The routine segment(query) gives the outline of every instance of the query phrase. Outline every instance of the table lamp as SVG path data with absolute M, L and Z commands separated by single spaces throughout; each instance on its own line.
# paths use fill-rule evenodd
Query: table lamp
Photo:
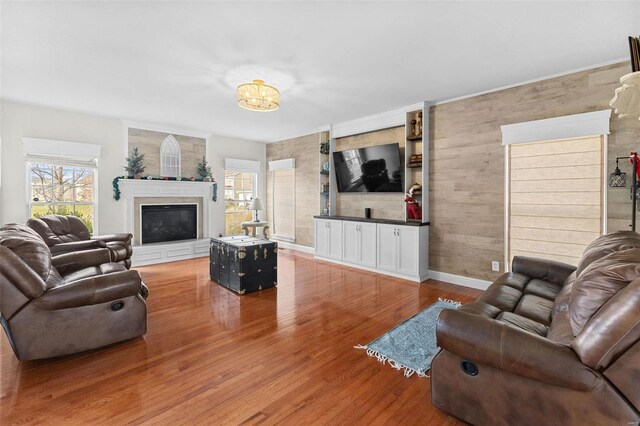
M 249 209 L 251 210 L 255 210 L 255 222 L 260 222 L 260 220 L 258 216 L 258 212 L 259 210 L 263 210 L 263 207 L 260 199 L 259 198 L 255 198 L 250 201 Z

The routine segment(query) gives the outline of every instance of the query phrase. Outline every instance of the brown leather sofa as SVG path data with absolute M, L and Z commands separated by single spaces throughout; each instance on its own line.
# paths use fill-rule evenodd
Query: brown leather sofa
M 30 218 L 26 224 L 40 235 L 49 248 L 54 256 L 65 253 L 98 248 L 108 248 L 110 253 L 110 261 L 123 264 L 128 270 L 131 266 L 132 245 L 131 243 L 132 235 L 128 233 L 113 234 L 91 237 L 89 232 L 82 220 L 74 216 L 49 215 L 39 218 Z
M 52 257 L 50 250 L 37 233 L 25 225 L 10 224 L 0 227 L 0 320 L 16 355 L 19 360 L 32 360 L 70 354 L 100 347 L 146 334 L 146 289 L 137 272 L 127 270 L 122 264 L 110 262 L 111 252 L 105 247 L 64 254 Z
M 603 424 L 637 425 L 640 418 L 640 235 L 634 232 L 618 232 L 598 238 L 586 248 L 577 267 L 542 259 L 514 257 L 511 272 L 500 276 L 477 301 L 462 306 L 456 310 L 446 309 L 440 315 L 437 326 L 437 342 L 442 349 L 433 360 L 431 374 L 432 404 L 444 411 L 471 424 L 504 425 L 508 424 L 531 425 L 553 424 L 572 425 Z

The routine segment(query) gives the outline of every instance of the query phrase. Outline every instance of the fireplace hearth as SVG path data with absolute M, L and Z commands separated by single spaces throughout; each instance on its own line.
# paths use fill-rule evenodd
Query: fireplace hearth
M 141 205 L 141 244 L 146 244 L 197 239 L 198 235 L 198 204 L 153 204 L 151 205 Z

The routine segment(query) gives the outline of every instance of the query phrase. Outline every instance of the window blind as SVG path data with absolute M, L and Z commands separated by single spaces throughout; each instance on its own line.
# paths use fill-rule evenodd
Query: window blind
M 516 255 L 546 258 L 576 265 L 586 245 L 601 235 L 603 216 L 603 142 L 600 136 L 585 138 L 511 145 L 509 157 L 510 165 L 509 198 L 509 264 Z
M 295 238 L 295 169 L 281 169 L 272 171 L 273 193 L 273 231 L 274 237 L 288 241 L 293 242 Z
M 26 154 L 26 161 L 30 163 L 47 164 L 60 165 L 80 167 L 87 168 L 97 168 L 97 159 L 90 159 L 71 158 L 52 156 L 30 154 Z

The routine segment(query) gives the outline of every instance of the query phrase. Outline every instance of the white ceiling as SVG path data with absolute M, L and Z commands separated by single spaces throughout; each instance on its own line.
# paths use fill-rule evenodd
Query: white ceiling
M 316 131 L 319 127 L 385 111 L 426 100 L 432 101 L 452 98 L 609 61 L 629 58 L 627 36 L 640 33 L 640 1 L 626 2 L 302 2 L 233 2 L 14 2 L 1 3 L 2 98 L 41 105 L 167 125 L 253 140 L 272 141 Z M 254 113 L 239 108 L 235 102 L 235 85 L 258 77 L 281 89 L 281 109 L 272 113 Z

